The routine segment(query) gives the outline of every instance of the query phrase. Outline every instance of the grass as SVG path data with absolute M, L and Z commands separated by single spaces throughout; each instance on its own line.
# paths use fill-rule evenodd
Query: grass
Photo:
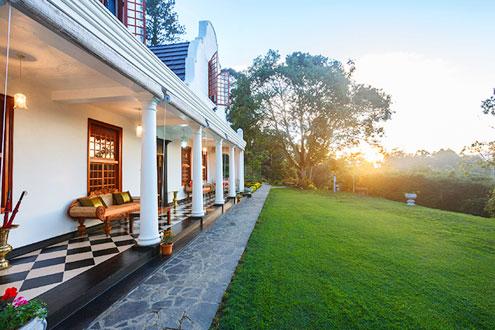
M 380 199 L 342 194 L 337 195 L 288 189 L 272 189 L 231 284 L 225 295 L 220 311 L 213 327 L 219 329 L 316 329 L 339 328 L 428 328 L 433 329 L 456 328 L 495 328 L 495 220 L 420 207 L 410 208 L 403 204 Z

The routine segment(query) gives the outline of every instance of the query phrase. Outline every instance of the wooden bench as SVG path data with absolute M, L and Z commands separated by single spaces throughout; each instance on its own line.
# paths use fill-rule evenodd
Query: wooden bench
M 214 185 L 210 183 L 204 183 L 203 186 L 203 194 L 205 194 L 207 195 L 213 192 L 214 192 Z M 191 199 L 192 191 L 192 182 L 190 183 L 185 185 L 184 190 L 187 195 L 187 199 Z
M 112 192 L 98 194 L 98 193 L 91 194 L 89 197 L 93 197 L 97 196 L 101 197 L 107 206 L 92 207 L 82 206 L 81 207 L 77 199 L 72 202 L 69 207 L 68 212 L 69 217 L 79 222 L 78 231 L 80 235 L 86 235 L 86 227 L 83 223 L 87 220 L 95 219 L 104 222 L 104 231 L 107 236 L 109 236 L 111 231 L 111 221 L 124 219 L 128 218 L 131 212 L 138 212 L 140 209 L 139 197 L 133 197 L 133 202 L 118 205 L 114 205 L 113 202 Z

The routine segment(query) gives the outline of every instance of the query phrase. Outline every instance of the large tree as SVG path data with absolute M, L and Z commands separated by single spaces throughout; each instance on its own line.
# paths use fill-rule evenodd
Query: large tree
M 283 63 L 278 52 L 270 50 L 265 56 L 256 58 L 246 74 L 250 82 L 251 99 L 256 100 L 262 119 L 261 124 L 262 130 L 273 132 L 274 138 L 271 143 L 280 145 L 288 163 L 295 172 L 300 185 L 305 185 L 312 181 L 312 169 L 321 163 L 340 148 L 358 143 L 363 140 L 373 140 L 383 133 L 382 122 L 389 119 L 391 115 L 391 98 L 381 90 L 370 86 L 356 83 L 351 76 L 355 68 L 352 62 L 347 70 L 342 63 L 319 55 L 315 56 L 305 53 L 296 52 L 287 56 Z
M 174 10 L 175 0 L 146 0 L 146 29 L 147 31 L 146 38 L 149 45 L 153 46 L 165 43 L 170 43 L 179 41 L 181 36 L 185 33 L 185 27 L 179 23 L 177 14 Z

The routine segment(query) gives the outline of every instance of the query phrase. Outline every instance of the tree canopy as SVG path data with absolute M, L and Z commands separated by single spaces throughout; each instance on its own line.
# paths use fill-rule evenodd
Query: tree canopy
M 174 10 L 175 0 L 146 0 L 146 30 L 147 32 L 146 37 L 148 45 L 154 46 L 166 43 L 170 43 L 179 41 L 181 36 L 185 33 L 185 27 L 179 23 L 177 14 Z
M 384 132 L 381 123 L 391 118 L 391 97 L 381 90 L 368 85 L 358 84 L 353 80 L 354 64 L 350 61 L 348 69 L 339 61 L 329 59 L 323 56 L 299 52 L 289 54 L 283 62 L 278 52 L 271 50 L 265 55 L 256 58 L 250 68 L 243 74 L 242 84 L 238 84 L 234 96 L 234 101 L 230 117 L 252 116 L 257 124 L 255 129 L 262 133 L 271 135 L 270 144 L 278 146 L 282 152 L 286 165 L 296 176 L 302 186 L 312 181 L 312 169 L 321 163 L 341 148 L 355 144 L 362 140 L 374 140 Z M 240 105 L 240 100 L 244 100 L 241 105 L 250 104 L 247 108 Z M 242 126 L 245 130 L 250 127 Z

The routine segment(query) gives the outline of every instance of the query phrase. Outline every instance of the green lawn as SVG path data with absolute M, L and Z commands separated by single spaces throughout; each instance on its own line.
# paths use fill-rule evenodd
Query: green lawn
M 338 328 L 495 328 L 495 220 L 419 207 L 410 208 L 400 203 L 379 199 L 341 194 L 337 195 L 288 189 L 272 189 L 219 312 L 214 327 L 221 329 L 305 329 Z

